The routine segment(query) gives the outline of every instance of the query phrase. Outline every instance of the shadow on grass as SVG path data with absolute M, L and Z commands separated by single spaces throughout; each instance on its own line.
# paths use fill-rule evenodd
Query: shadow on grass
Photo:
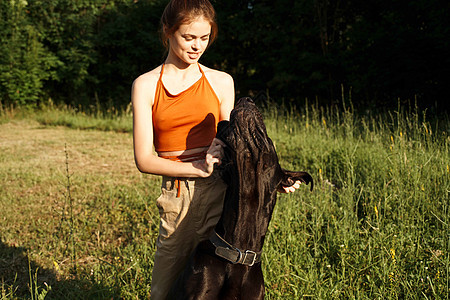
M 0 238 L 0 292 L 7 296 L 6 299 L 29 298 L 33 298 L 37 299 L 39 295 L 46 295 L 45 299 L 115 299 L 119 298 L 118 290 L 114 287 L 108 286 L 104 286 L 86 279 L 70 279 L 62 278 L 53 270 L 39 266 L 36 262 L 30 261 L 26 248 L 6 245 Z M 46 294 L 47 286 L 51 287 Z

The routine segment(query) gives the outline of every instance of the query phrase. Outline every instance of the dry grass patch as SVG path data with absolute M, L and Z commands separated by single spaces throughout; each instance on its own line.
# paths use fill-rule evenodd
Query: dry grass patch
M 65 279 L 73 279 L 74 265 L 79 273 L 85 272 L 94 259 L 98 265 L 101 259 L 107 264 L 113 264 L 118 246 L 122 246 L 134 238 L 144 240 L 153 238 L 151 231 L 154 213 L 147 211 L 147 201 L 155 197 L 142 191 L 149 190 L 149 193 L 158 189 L 159 179 L 154 176 L 146 176 L 139 173 L 134 164 L 131 134 L 89 130 L 85 131 L 60 127 L 44 127 L 35 121 L 25 120 L 0 124 L 0 176 L 1 180 L 0 201 L 0 239 L 4 258 L 0 257 L 0 280 L 19 286 L 19 292 L 23 292 L 29 280 L 28 259 L 32 262 L 31 267 L 34 271 L 39 268 L 38 279 L 54 284 Z

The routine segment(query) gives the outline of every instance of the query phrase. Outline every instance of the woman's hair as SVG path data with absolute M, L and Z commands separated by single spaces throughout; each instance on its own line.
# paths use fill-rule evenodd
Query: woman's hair
M 166 6 L 161 18 L 161 38 L 164 46 L 168 49 L 168 38 L 177 31 L 182 24 L 186 24 L 200 17 L 205 18 L 211 24 L 211 32 L 208 47 L 215 40 L 218 30 L 216 20 L 216 13 L 211 3 L 207 0 L 171 0 Z

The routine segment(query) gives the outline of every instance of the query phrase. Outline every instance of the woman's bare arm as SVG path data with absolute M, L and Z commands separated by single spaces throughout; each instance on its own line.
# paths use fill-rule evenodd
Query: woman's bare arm
M 157 156 L 153 149 L 153 135 L 152 112 L 152 106 L 158 74 L 152 74 L 151 72 L 141 76 L 134 81 L 132 89 L 133 121 L 133 139 L 135 160 L 137 167 L 141 172 L 159 175 L 164 175 L 176 177 L 208 177 L 212 172 L 214 163 L 218 162 L 218 158 L 210 154 L 205 161 L 184 163 L 171 161 Z

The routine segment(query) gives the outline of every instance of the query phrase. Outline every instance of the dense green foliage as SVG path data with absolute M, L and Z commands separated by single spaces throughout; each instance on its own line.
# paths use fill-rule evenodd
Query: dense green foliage
M 444 89 L 449 83 L 447 74 L 450 67 L 449 13 L 450 3 L 443 0 L 347 1 L 313 0 L 292 1 L 284 0 L 230 0 L 226 1 L 212 1 L 218 13 L 219 38 L 202 59 L 205 64 L 227 71 L 234 76 L 238 96 L 270 92 L 271 97 L 277 101 L 302 102 L 305 98 L 316 99 L 321 103 L 332 103 L 340 97 L 341 86 L 351 91 L 356 104 L 372 107 L 396 104 L 398 98 L 404 101 L 417 99 L 420 104 L 444 108 L 449 101 Z M 130 86 L 134 78 L 161 63 L 164 57 L 164 50 L 159 40 L 158 31 L 159 18 L 167 0 L 7 0 L 0 3 L 1 22 L 0 27 L 0 98 L 3 104 L 19 106 L 26 105 L 34 106 L 49 98 L 87 107 L 92 103 L 107 103 L 111 106 L 125 106 L 129 101 Z
M 2 19 L 0 30 L 0 41 L 1 45 L 0 52 L 0 99 L 4 99 L 6 103 L 13 103 L 17 105 L 31 105 L 36 103 L 40 98 L 44 90 L 43 86 L 46 81 L 51 79 L 56 67 L 55 58 L 49 50 L 45 48 L 42 42 L 42 32 L 39 27 L 32 23 L 28 15 L 27 2 L 23 0 L 17 1 L 2 1 L 0 5 L 0 12 Z
M 358 117 L 348 105 L 341 108 L 308 106 L 302 111 L 277 107 L 271 103 L 264 111 L 266 125 L 276 147 L 283 168 L 310 171 L 315 181 L 313 193 L 304 185 L 295 194 L 279 196 L 266 239 L 262 264 L 265 278 L 267 299 L 446 299 L 450 293 L 450 213 L 449 209 L 450 169 L 450 136 L 427 120 L 421 111 L 399 109 L 384 115 Z M 133 161 L 130 112 L 113 112 L 91 116 L 66 108 L 47 107 L 35 112 L 8 109 L 0 112 L 0 178 L 4 179 L 0 196 L 0 299 L 15 299 L 23 297 L 57 299 L 147 299 L 149 294 L 154 251 L 159 219 L 155 200 L 159 193 L 159 176 L 142 175 L 138 172 Z M 447 119 L 440 127 L 449 128 Z
M 450 45 L 448 39 L 443 38 L 449 33 L 449 3 L 444 1 L 331 1 L 327 0 L 301 1 L 278 0 L 274 1 L 223 1 L 217 4 L 217 10 L 232 12 L 220 16 L 225 38 L 217 47 L 225 61 L 227 54 L 238 60 L 230 65 L 237 79 L 237 86 L 244 85 L 243 90 L 263 90 L 268 87 L 274 99 L 281 97 L 294 100 L 306 96 L 313 100 L 315 96 L 333 101 L 340 98 L 341 84 L 348 90 L 352 88 L 355 99 L 374 103 L 389 102 L 395 106 L 397 97 L 413 99 L 415 94 L 438 102 L 440 97 L 448 98 L 444 91 L 447 81 L 445 74 L 450 61 L 447 55 Z

